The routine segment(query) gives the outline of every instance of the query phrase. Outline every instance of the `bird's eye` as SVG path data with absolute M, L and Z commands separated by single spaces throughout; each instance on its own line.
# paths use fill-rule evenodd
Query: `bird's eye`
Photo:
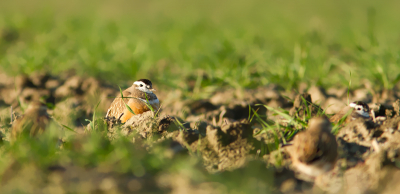
M 361 108 L 357 108 L 357 110 L 361 110 Z
M 143 84 L 140 84 L 140 87 L 143 87 Z

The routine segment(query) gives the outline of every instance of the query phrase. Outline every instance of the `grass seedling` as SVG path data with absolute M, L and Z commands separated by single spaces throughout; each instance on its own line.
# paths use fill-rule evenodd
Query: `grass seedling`
M 124 97 L 122 91 L 122 90 L 118 85 L 119 88 L 121 97 L 123 102 L 125 106 L 128 110 L 130 112 L 135 115 L 136 115 L 132 109 L 125 103 L 124 98 L 130 98 L 128 97 Z
M 306 115 L 308 118 L 312 118 L 311 117 L 312 108 L 310 111 L 308 104 L 309 106 L 309 102 L 312 106 L 312 103 L 307 101 L 302 95 L 301 98 L 306 108 L 305 109 L 304 111 L 303 109 L 303 120 L 306 120 Z
M 350 103 L 350 95 L 351 81 L 351 70 L 350 72 L 349 75 L 350 73 L 350 78 L 347 92 L 347 100 L 348 104 L 347 102 L 348 106 Z
M 332 133 L 336 135 L 339 131 L 339 130 L 346 120 L 348 116 L 352 113 L 352 109 L 350 109 L 338 122 L 334 125 L 332 129 Z
M 285 119 L 286 119 L 289 124 L 292 123 L 293 123 L 299 127 L 307 127 L 307 123 L 304 121 L 300 119 L 291 117 L 288 113 L 288 112 L 282 109 L 280 110 L 274 108 L 266 105 L 258 104 L 256 105 L 261 106 L 263 106 L 281 116 Z
M 154 109 L 149 102 L 146 92 L 145 95 L 146 101 L 146 105 L 153 113 L 154 111 Z
M 199 96 L 197 95 L 200 94 L 201 87 L 203 79 L 203 73 L 199 71 L 197 76 L 195 84 L 193 90 L 193 95 Z
M 61 124 L 63 127 L 72 132 L 77 133 L 76 131 L 75 131 L 71 128 L 65 125 Z M 90 122 L 91 122 L 91 121 L 90 120 Z
M 161 108 L 161 104 L 160 106 L 157 110 L 156 113 L 155 111 L 151 104 L 150 104 L 146 93 L 145 95 L 146 101 L 146 105 L 152 112 L 155 112 L 154 116 L 154 118 L 156 118 Z
M 303 103 L 304 103 L 306 108 L 303 113 L 303 118 L 299 118 L 290 116 L 288 112 L 286 110 L 280 109 L 276 109 L 266 105 L 262 105 L 258 104 L 258 106 L 263 106 L 267 108 L 268 110 L 272 111 L 277 115 L 278 115 L 282 116 L 285 121 L 286 119 L 287 125 L 282 125 L 278 123 L 275 123 L 274 127 L 270 125 L 265 125 L 265 123 L 262 124 L 268 128 L 275 129 L 279 131 L 280 135 L 282 138 L 282 144 L 286 144 L 288 140 L 292 139 L 295 134 L 300 130 L 308 127 L 308 120 L 310 120 L 312 116 L 312 111 L 308 105 L 309 103 L 313 106 L 317 107 L 317 105 L 315 105 L 310 102 L 309 102 L 302 97 Z M 321 109 L 318 109 L 317 115 L 324 115 L 325 113 L 323 110 L 321 113 Z
M 258 109 L 254 111 L 251 107 L 251 105 L 249 105 L 249 115 L 248 119 L 249 123 L 251 123 L 255 115 L 259 109 Z M 254 112 L 253 116 L 251 116 L 252 109 L 255 113 Z
M 267 149 L 265 149 L 265 147 L 262 149 L 260 154 L 263 155 L 264 155 L 271 152 L 271 151 L 275 150 L 279 148 L 280 141 L 279 140 L 279 136 L 274 128 L 261 118 L 259 114 L 253 108 L 252 110 L 254 115 L 252 116 L 255 116 L 257 121 L 261 124 L 262 128 L 256 135 L 263 134 L 261 133 L 265 133 L 268 131 L 272 131 L 274 135 L 274 147 L 269 147 L 269 145 L 267 145 Z M 283 140 L 283 141 L 287 142 L 284 140 Z
M 95 130 L 95 120 L 96 110 L 98 107 L 101 101 L 99 101 L 94 110 L 93 113 L 92 121 L 88 119 L 85 119 L 85 121 L 88 121 L 91 127 L 91 130 Z M 67 126 L 62 125 L 65 127 Z
M 156 115 L 158 115 L 160 110 L 161 110 L 162 106 L 162 103 L 156 112 L 154 116 L 154 118 L 158 116 Z
M 185 130 L 183 131 L 187 131 L 185 127 L 183 125 L 177 118 L 175 118 L 174 123 L 179 127 L 180 131 Z

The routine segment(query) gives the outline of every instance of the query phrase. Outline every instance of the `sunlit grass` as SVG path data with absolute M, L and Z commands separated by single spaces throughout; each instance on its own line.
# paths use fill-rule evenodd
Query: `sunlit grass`
M 27 10 L 12 3 L 1 3 L 10 7 L 0 15 L 0 29 L 2 37 L 0 41 L 0 67 L 7 72 L 14 74 L 43 70 L 59 73 L 69 69 L 75 69 L 79 73 L 93 76 L 116 83 L 143 78 L 149 78 L 157 85 L 164 88 L 177 88 L 189 92 L 187 95 L 204 98 L 221 86 L 240 88 L 252 88 L 270 83 L 278 83 L 288 89 L 296 88 L 301 81 L 326 86 L 347 86 L 348 71 L 354 72 L 353 81 L 355 87 L 362 85 L 364 79 L 388 89 L 392 88 L 399 78 L 398 35 L 394 32 L 398 31 L 399 17 L 394 17 L 398 13 L 394 9 L 399 3 L 395 1 L 378 2 L 368 1 L 361 5 L 356 2 L 328 2 L 308 1 L 288 3 L 269 1 L 232 2 L 229 7 L 222 6 L 225 2 L 184 2 L 173 0 L 162 2 L 130 2 L 121 0 L 113 3 L 106 1 L 102 2 L 90 1 L 83 3 L 73 1 L 64 5 L 52 2 L 38 4 Z M 195 86 L 189 85 L 192 78 Z

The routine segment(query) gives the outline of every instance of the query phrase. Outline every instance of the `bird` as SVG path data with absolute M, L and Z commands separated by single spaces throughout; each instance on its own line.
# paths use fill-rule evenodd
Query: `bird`
M 11 138 L 14 140 L 19 137 L 22 133 L 28 134 L 31 136 L 35 136 L 44 132 L 45 130 L 49 125 L 51 121 L 51 119 L 47 112 L 47 107 L 44 103 L 37 101 L 33 101 L 31 102 L 30 102 L 24 114 L 13 122 L 11 134 Z
M 106 118 L 114 118 L 124 123 L 130 118 L 135 115 L 144 113 L 144 112 L 152 110 L 147 106 L 150 105 L 154 110 L 158 110 L 159 106 L 159 101 L 157 97 L 153 92 L 155 91 L 152 86 L 152 82 L 147 79 L 139 79 L 133 83 L 131 87 L 128 88 L 122 92 L 123 97 L 118 97 L 114 99 L 109 108 L 106 115 Z M 133 115 L 126 107 L 125 104 L 129 106 L 134 113 Z
M 333 169 L 337 160 L 338 156 L 338 145 L 335 137 L 331 132 L 332 127 L 327 117 L 322 116 L 312 118 L 309 122 L 308 129 L 297 134 L 295 136 L 291 145 L 287 149 L 288 152 L 292 161 L 293 166 L 301 173 L 310 177 L 315 178 L 320 175 Z
M 358 118 L 368 119 L 370 118 L 369 111 L 370 113 L 370 109 L 369 106 L 365 103 L 361 101 L 354 101 L 347 106 L 345 107 L 333 116 L 330 119 L 331 122 L 336 123 L 345 116 L 347 115 L 347 117 L 345 121 L 345 123 L 349 123 L 349 122 Z

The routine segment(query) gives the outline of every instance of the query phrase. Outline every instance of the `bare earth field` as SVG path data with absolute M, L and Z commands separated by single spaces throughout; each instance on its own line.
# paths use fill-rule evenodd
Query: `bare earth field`
M 158 113 L 148 112 L 133 117 L 124 124 L 112 123 L 102 118 L 113 99 L 119 95 L 118 87 L 107 84 L 94 78 L 80 77 L 71 72 L 61 77 L 43 73 L 35 73 L 29 76 L 20 76 L 12 77 L 0 73 L 0 126 L 2 138 L 1 154 L 10 156 L 1 160 L 1 193 L 25 192 L 44 193 L 227 193 L 267 192 L 276 193 L 398 193 L 400 176 L 400 85 L 396 85 L 393 90 L 373 91 L 365 82 L 365 87 L 347 92 L 347 88 L 321 88 L 302 84 L 295 90 L 287 91 L 278 85 L 271 84 L 247 90 L 227 89 L 215 92 L 209 99 L 193 100 L 185 98 L 179 90 L 165 91 L 155 85 L 162 107 Z M 290 142 L 294 135 L 305 128 L 290 122 L 287 117 L 291 109 L 307 109 L 307 107 L 296 107 L 293 101 L 299 93 L 310 93 L 313 103 L 320 105 L 328 116 L 337 112 L 350 101 L 360 100 L 368 103 L 375 114 L 375 120 L 356 120 L 346 124 L 333 126 L 339 146 L 339 159 L 334 169 L 313 180 L 304 179 L 292 166 L 289 155 L 281 145 L 286 142 Z M 13 146 L 9 142 L 11 127 L 11 106 L 13 119 L 23 114 L 24 109 L 32 100 L 41 100 L 52 105 L 48 111 L 56 122 L 49 131 L 59 131 L 53 136 L 46 133 L 36 139 L 31 151 L 27 148 Z M 315 113 L 308 115 L 291 115 L 291 117 L 306 121 Z M 52 144 L 49 138 L 60 139 Z M 278 108 L 284 115 L 277 113 Z M 39 162 L 45 160 L 50 162 Z

